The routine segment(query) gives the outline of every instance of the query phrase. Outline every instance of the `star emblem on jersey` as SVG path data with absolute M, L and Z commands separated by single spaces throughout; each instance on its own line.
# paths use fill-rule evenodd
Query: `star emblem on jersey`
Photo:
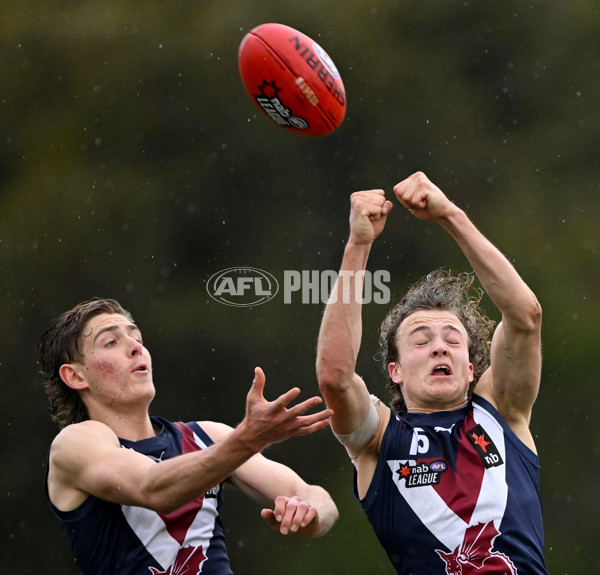
M 409 465 L 404 465 L 398 470 L 398 474 L 403 478 L 409 477 L 411 473 L 410 469 L 411 469 Z
M 490 437 L 486 432 L 481 425 L 478 424 L 474 427 L 467 431 L 466 435 L 481 459 L 486 469 L 499 466 L 503 464 L 502 457 Z

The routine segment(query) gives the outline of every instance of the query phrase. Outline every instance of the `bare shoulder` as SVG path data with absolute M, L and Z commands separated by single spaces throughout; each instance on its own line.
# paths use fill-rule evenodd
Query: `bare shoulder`
M 87 465 L 90 460 L 97 459 L 100 454 L 109 452 L 110 450 L 120 448 L 120 443 L 115 433 L 106 425 L 100 422 L 90 420 L 68 426 L 61 430 L 52 443 L 50 451 L 50 474 L 51 478 L 65 481 L 79 470 Z
M 96 421 L 86 421 L 68 426 L 57 435 L 51 445 L 48 474 L 48 488 L 51 501 L 57 507 L 65 511 L 74 509 L 84 501 L 88 495 L 87 491 L 78 487 L 79 482 L 83 472 L 102 453 L 119 447 L 118 439 L 112 430 L 104 424 Z
M 96 448 L 108 447 L 112 446 L 119 447 L 119 441 L 115 433 L 106 425 L 100 422 L 90 420 L 79 423 L 70 425 L 61 430 L 59 434 L 54 439 L 51 446 L 51 458 L 54 459 L 66 456 L 69 452 L 85 453 Z M 80 449 L 85 446 L 84 450 Z

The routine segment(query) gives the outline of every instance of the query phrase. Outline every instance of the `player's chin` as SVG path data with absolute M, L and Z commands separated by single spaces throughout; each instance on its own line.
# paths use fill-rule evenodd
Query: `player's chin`
M 467 397 L 467 390 L 463 385 L 459 386 L 452 378 L 446 377 L 431 378 L 427 388 L 428 394 L 431 398 L 434 401 L 442 406 L 447 405 L 452 405 L 458 402 L 460 402 Z

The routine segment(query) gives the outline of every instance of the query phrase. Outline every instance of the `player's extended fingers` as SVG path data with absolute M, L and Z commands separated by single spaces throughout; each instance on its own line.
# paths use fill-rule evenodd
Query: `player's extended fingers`
M 288 411 L 291 417 L 295 417 L 303 415 L 311 409 L 322 404 L 324 400 L 319 396 L 313 396 L 293 406 L 289 407 Z M 298 388 L 298 394 L 301 392 Z M 289 401 L 288 403 L 285 405 L 289 405 Z
M 289 390 L 280 396 L 275 400 L 271 403 L 277 410 L 285 408 L 293 401 L 298 397 L 301 392 L 299 388 L 296 387 Z
M 255 400 L 266 400 L 264 397 L 264 393 L 266 381 L 266 377 L 263 370 L 259 367 L 255 367 L 255 374 L 249 394 L 249 397 Z M 296 387 L 289 390 L 270 403 L 277 410 L 287 407 L 300 393 L 300 389 Z
M 329 418 L 321 420 L 313 423 L 299 422 L 297 419 L 297 424 L 294 432 L 289 434 L 296 436 L 309 435 L 325 428 L 331 424 Z
M 333 415 L 334 411 L 330 409 L 326 409 L 316 413 L 302 416 L 292 416 L 289 410 L 286 414 L 288 422 L 286 426 L 289 436 L 307 435 L 328 427 L 330 424 L 330 419 Z
M 297 417 L 294 418 L 298 430 L 312 433 L 313 426 L 319 429 L 326 427 L 330 424 L 330 420 L 334 413 L 332 409 L 326 409 L 316 413 Z

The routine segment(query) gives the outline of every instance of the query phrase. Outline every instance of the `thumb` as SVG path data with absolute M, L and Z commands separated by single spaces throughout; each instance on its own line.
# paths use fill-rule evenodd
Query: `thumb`
M 277 527 L 278 529 L 278 523 L 274 514 L 273 510 L 267 508 L 263 508 L 261 512 L 261 516 L 266 523 L 272 527 Z
M 263 371 L 260 367 L 255 367 L 254 374 L 254 378 L 252 383 L 252 387 L 249 394 L 256 394 L 260 396 L 260 397 L 264 397 L 264 388 L 266 380 L 265 375 Z
M 384 225 L 387 219 L 387 218 L 394 206 L 394 204 L 389 200 L 385 200 L 384 204 L 382 207 L 380 214 L 378 218 L 379 219 L 381 220 Z

